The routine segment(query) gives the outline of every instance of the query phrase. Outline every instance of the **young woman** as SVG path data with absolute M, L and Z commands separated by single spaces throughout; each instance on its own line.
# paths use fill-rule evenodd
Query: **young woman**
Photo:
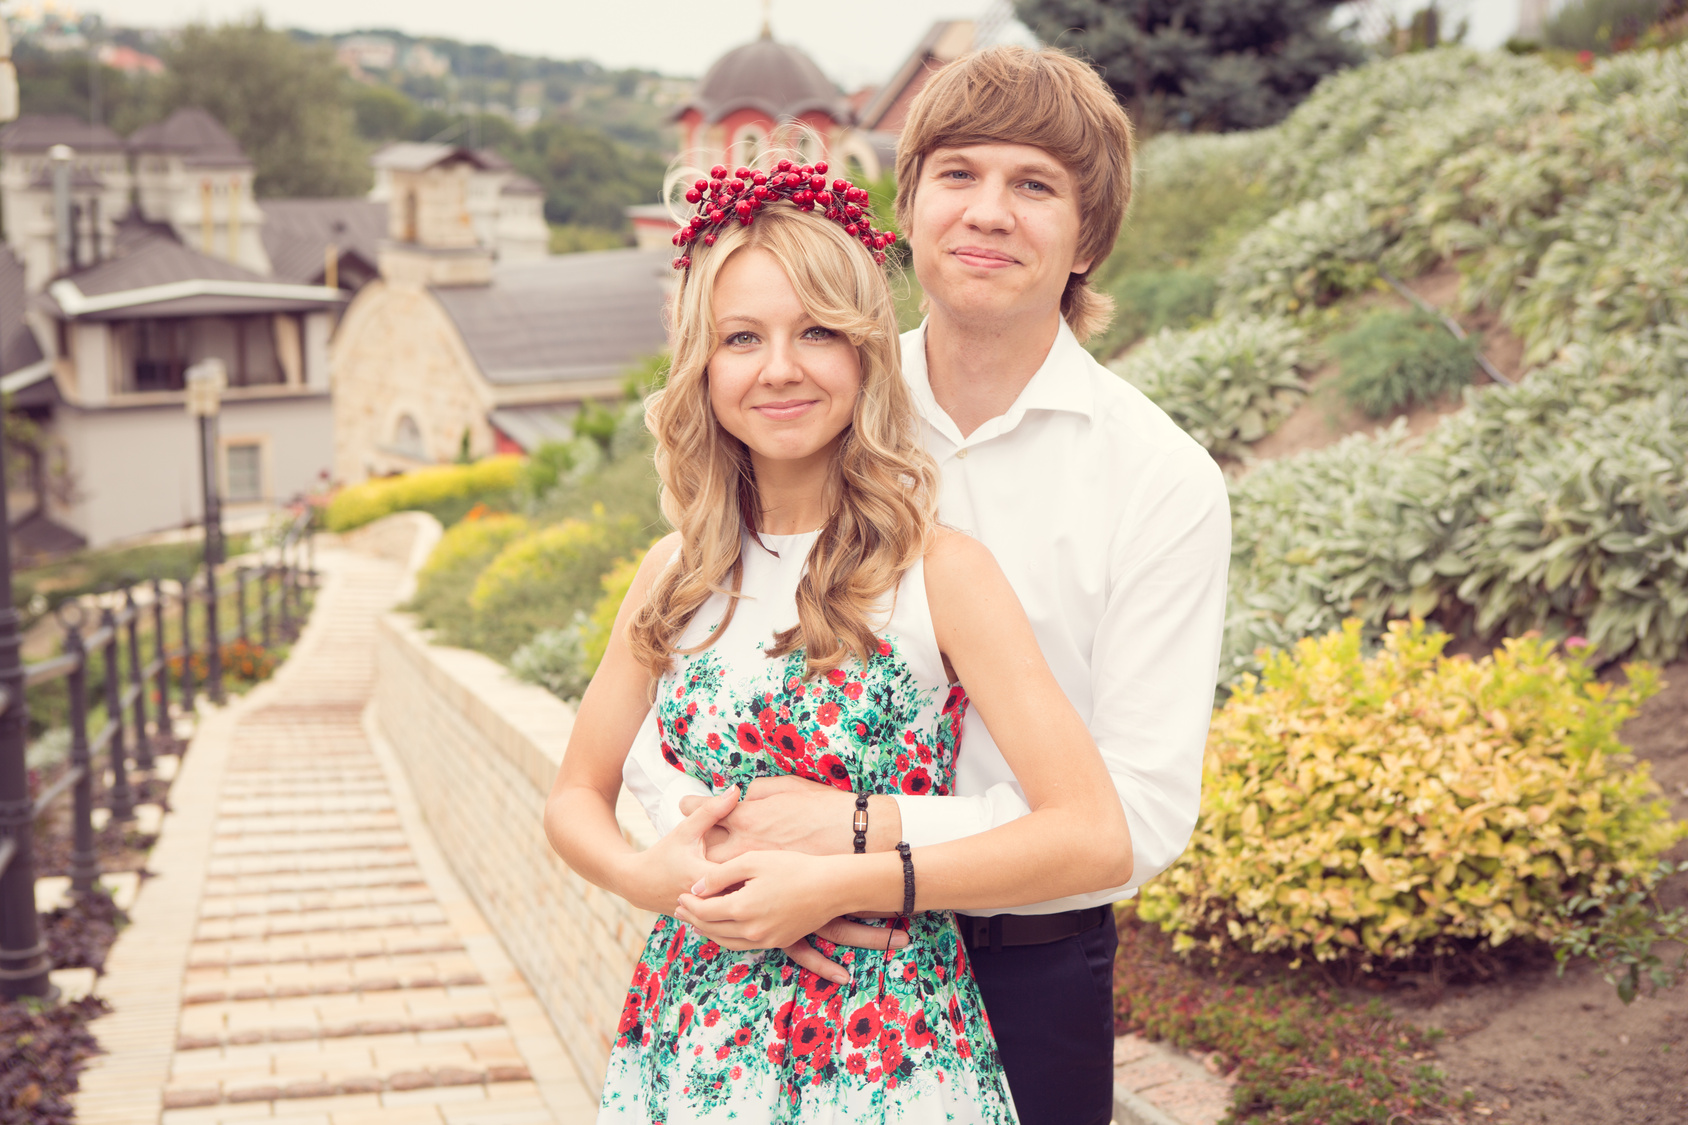
M 1012 1102 L 950 909 L 1021 904 L 1117 885 L 1129 876 L 1132 852 L 1124 815 L 1092 739 L 1050 673 L 1015 595 L 985 548 L 935 522 L 937 468 L 918 445 L 913 408 L 899 371 L 896 317 L 857 189 L 786 161 L 764 173 L 715 174 L 691 193 L 700 213 L 684 231 L 669 383 L 649 404 L 666 515 L 677 531 L 651 549 L 622 607 L 607 654 L 583 701 L 545 817 L 556 850 L 583 876 L 661 914 L 634 974 L 605 1080 L 601 1122 L 1013 1122 Z M 962 714 L 976 706 L 1024 789 L 1032 814 L 972 838 L 925 848 L 870 852 L 844 856 L 751 852 L 716 866 L 704 860 L 701 838 L 753 778 L 794 774 L 855 792 L 865 821 L 871 795 L 950 791 Z M 637 852 L 624 841 L 613 814 L 627 750 L 652 708 L 665 760 L 718 795 L 651 850 Z M 873 951 L 819 944 L 839 965 L 816 975 L 780 951 L 845 912 L 880 917 L 887 946 Z

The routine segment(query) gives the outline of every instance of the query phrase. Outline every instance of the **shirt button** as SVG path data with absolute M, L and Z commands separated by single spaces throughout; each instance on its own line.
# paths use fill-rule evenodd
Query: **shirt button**
M 954 455 L 955 459 L 962 460 L 968 456 L 969 450 L 968 448 L 960 448 Z

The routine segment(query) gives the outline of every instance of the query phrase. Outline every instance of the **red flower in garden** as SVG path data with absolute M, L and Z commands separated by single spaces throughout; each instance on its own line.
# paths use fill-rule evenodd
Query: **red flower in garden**
M 851 789 L 851 782 L 847 765 L 836 755 L 828 754 L 822 756 L 818 763 L 819 770 L 827 782 L 839 788 L 846 790 Z
M 840 710 L 836 702 L 828 701 L 820 706 L 816 714 L 816 718 L 819 723 L 826 726 L 834 725 L 839 716 Z
M 807 752 L 807 743 L 796 727 L 789 723 L 782 723 L 772 732 L 771 741 L 776 748 L 789 754 L 802 754 Z
M 882 1020 L 877 1003 L 869 1002 L 852 1013 L 846 1024 L 846 1033 L 851 1043 L 858 1047 L 863 1047 L 878 1037 L 882 1027 Z
M 762 734 L 755 725 L 748 723 L 740 723 L 737 729 L 738 744 L 742 750 L 751 753 L 759 753 L 763 751 L 764 745 Z
M 917 767 L 904 775 L 901 782 L 901 789 L 905 794 L 914 795 L 925 795 L 931 790 L 932 784 L 929 772 L 923 767 Z

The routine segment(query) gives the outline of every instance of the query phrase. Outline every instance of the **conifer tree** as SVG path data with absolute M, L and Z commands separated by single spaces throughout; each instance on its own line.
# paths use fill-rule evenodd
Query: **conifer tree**
M 1217 131 L 1263 127 L 1282 119 L 1326 74 L 1359 61 L 1364 51 L 1345 33 L 1331 24 L 1337 0 L 1016 0 L 1016 11 L 1041 40 L 1085 58 L 1094 65 L 1140 125 L 1150 130 Z

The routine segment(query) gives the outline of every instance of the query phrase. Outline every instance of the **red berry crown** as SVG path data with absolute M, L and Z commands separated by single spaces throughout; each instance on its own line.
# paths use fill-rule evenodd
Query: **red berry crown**
M 771 173 L 740 166 L 732 173 L 723 165 L 711 167 L 709 178 L 698 178 L 684 196 L 698 210 L 671 240 L 681 251 L 673 263 L 675 269 L 688 269 L 692 263 L 688 248 L 700 240 L 706 246 L 714 245 L 718 230 L 735 220 L 746 227 L 752 223 L 756 213 L 771 201 L 786 200 L 805 212 L 821 208 L 825 216 L 843 226 L 847 234 L 857 238 L 873 253 L 876 262 L 885 262 L 885 248 L 896 240 L 895 232 L 873 230 L 868 215 L 869 192 L 840 177 L 827 182 L 828 165 L 824 162 L 800 165 L 782 158 Z

